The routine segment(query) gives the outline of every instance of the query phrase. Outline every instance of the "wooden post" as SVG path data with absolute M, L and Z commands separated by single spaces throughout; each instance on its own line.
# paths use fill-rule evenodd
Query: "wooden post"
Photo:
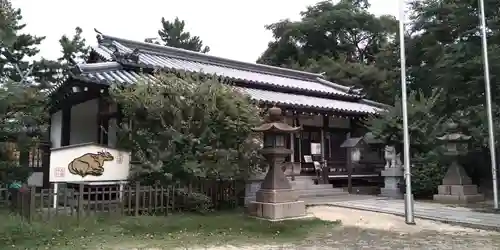
M 302 154 L 302 131 L 299 131 L 299 153 L 298 151 L 299 157 L 299 162 L 300 172 L 298 173 L 301 173 L 302 169 L 302 161 L 303 163 Z M 296 126 L 300 126 L 300 122 L 298 116 L 295 120 Z
M 291 165 L 291 180 L 294 181 L 295 181 L 294 164 L 294 160 L 295 150 L 294 152 L 295 146 L 295 137 L 296 137 L 295 133 L 291 133 L 293 134 L 290 134 L 290 149 L 292 150 L 291 155 L 290 161 Z M 292 126 L 295 126 L 295 119 L 292 119 Z
M 43 188 L 50 188 L 50 175 L 49 177 L 50 169 L 50 150 L 52 145 L 51 144 L 50 138 L 44 138 L 39 144 L 39 148 L 42 152 L 42 157 L 41 162 L 42 160 L 42 167 L 41 165 L 43 176 Z
M 139 215 L 139 203 L 140 199 L 139 201 L 140 195 L 140 183 L 138 182 L 136 182 L 135 189 L 135 202 L 134 207 L 135 207 L 134 211 L 134 215 L 137 216 Z
M 83 183 L 80 183 L 79 185 L 79 189 L 77 205 L 78 207 L 77 211 L 77 215 L 78 221 L 80 221 L 83 214 L 83 201 L 84 187 Z
M 352 149 L 351 148 L 347 148 L 347 161 L 348 179 L 348 193 L 351 194 L 352 192 L 352 175 L 353 169 L 351 153 L 352 153 Z M 350 137 L 350 133 L 347 133 L 347 139 L 351 138 Z
M 28 221 L 31 222 L 32 222 L 34 217 L 36 206 L 35 208 L 36 198 L 36 187 L 30 187 L 29 202 L 29 208 Z

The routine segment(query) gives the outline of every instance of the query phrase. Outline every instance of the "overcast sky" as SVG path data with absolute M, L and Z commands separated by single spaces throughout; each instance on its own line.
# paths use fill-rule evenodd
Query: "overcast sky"
M 271 40 L 271 33 L 264 28 L 265 25 L 287 18 L 298 21 L 300 11 L 305 10 L 306 6 L 314 4 L 319 0 L 168 0 L 88 0 L 84 1 L 70 0 L 11 0 L 14 7 L 21 8 L 27 32 L 46 37 L 41 47 L 41 55 L 47 58 L 54 59 L 61 55 L 58 40 L 63 34 L 73 34 L 75 26 L 80 26 L 84 31 L 84 36 L 91 45 L 96 43 L 94 27 L 105 34 L 141 41 L 147 37 L 155 37 L 160 26 L 160 18 L 172 19 L 177 16 L 186 21 L 186 30 L 201 37 L 205 45 L 211 46 L 210 54 L 242 61 L 254 62 L 267 47 L 267 43 Z M 376 15 L 387 14 L 398 16 L 398 0 L 371 0 L 371 11 Z

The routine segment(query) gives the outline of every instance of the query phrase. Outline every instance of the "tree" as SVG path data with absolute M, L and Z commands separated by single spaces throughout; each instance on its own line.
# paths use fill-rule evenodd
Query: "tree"
M 331 1 L 323 1 L 307 8 L 307 10 L 301 13 L 302 19 L 296 22 L 284 20 L 265 27 L 273 32 L 274 40 L 269 43 L 268 48 L 256 62 L 277 66 L 288 67 L 318 72 L 325 72 L 329 79 L 342 84 L 361 87 L 365 89 L 369 98 L 387 103 L 393 103 L 394 93 L 397 89 L 393 87 L 397 76 L 393 71 L 398 66 L 394 63 L 393 42 L 397 29 L 397 23 L 394 17 L 390 16 L 376 17 L 368 12 L 369 3 L 365 0 L 342 0 L 335 4 Z M 388 63 L 379 65 L 375 62 L 379 60 L 385 61 Z M 380 58 L 382 54 L 386 58 Z
M 210 48 L 208 46 L 204 46 L 202 41 L 199 36 L 193 36 L 188 32 L 185 31 L 185 20 L 180 20 L 177 16 L 173 22 L 168 21 L 163 17 L 161 21 L 162 27 L 158 32 L 159 37 L 162 42 L 163 40 L 163 45 L 204 53 L 210 52 Z M 161 44 L 153 38 L 146 38 L 145 42 Z
M 86 39 L 82 37 L 83 30 L 79 27 L 75 27 L 75 33 L 71 39 L 64 35 L 58 40 L 60 44 L 62 49 L 62 55 L 58 60 L 61 64 L 68 65 L 75 65 L 78 63 L 84 63 L 88 59 L 90 48 L 86 43 Z
M 90 46 L 87 46 L 86 39 L 82 37 L 83 30 L 79 27 L 75 27 L 75 33 L 70 39 L 68 36 L 64 35 L 59 39 L 59 43 L 61 47 L 62 56 L 57 59 L 58 66 L 55 66 L 60 68 L 60 74 L 61 78 L 57 81 L 62 82 L 68 77 L 70 69 L 74 66 L 79 63 L 85 63 L 89 56 L 90 50 Z
M 408 97 L 408 129 L 411 136 L 412 148 L 417 153 L 422 153 L 434 149 L 436 144 L 436 137 L 442 135 L 443 131 L 443 122 L 452 116 L 446 117 L 437 117 L 434 110 L 444 96 L 442 90 L 435 89 L 431 96 L 427 97 L 421 92 L 411 92 Z M 402 103 L 399 97 L 393 107 L 388 108 L 388 110 L 379 114 L 370 116 L 365 122 L 366 126 L 373 134 L 376 138 L 380 139 L 387 145 L 403 145 Z
M 10 79 L 16 82 L 20 82 L 23 78 L 25 82 L 30 81 L 22 75 L 22 73 L 31 72 L 34 67 L 33 63 L 25 60 L 29 57 L 36 55 L 39 51 L 37 47 L 42 42 L 45 37 L 39 37 L 24 33 L 22 33 L 22 29 L 27 25 L 21 23 L 22 17 L 20 8 L 15 10 L 9 0 L 0 0 L 0 79 Z
M 189 74 L 179 76 L 168 74 L 161 74 L 156 76 L 158 82 L 140 84 L 124 88 L 116 86 L 111 89 L 111 99 L 122 107 L 124 116 L 133 123 L 123 122 L 120 134 L 120 145 L 134 148 L 135 155 L 141 162 L 140 166 L 133 166 L 135 177 L 146 183 L 156 181 L 167 184 L 173 176 L 178 180 L 185 180 L 195 177 L 225 178 L 238 176 L 247 173 L 257 166 L 260 158 L 256 150 L 260 147 L 250 129 L 260 122 L 259 111 L 250 101 L 249 97 L 233 90 L 231 86 L 223 84 L 215 78 Z

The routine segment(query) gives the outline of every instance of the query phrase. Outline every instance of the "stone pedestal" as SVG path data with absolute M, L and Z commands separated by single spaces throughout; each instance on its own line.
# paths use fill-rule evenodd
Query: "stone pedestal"
M 381 174 L 384 178 L 384 188 L 381 188 L 381 192 L 380 196 L 393 198 L 402 199 L 403 195 L 399 186 L 400 183 L 402 183 L 403 175 L 403 168 L 401 167 L 397 167 L 395 168 L 389 168 L 387 169 L 382 171 Z
M 477 185 L 473 185 L 471 179 L 467 175 L 465 171 L 462 166 L 455 162 L 454 161 L 449 168 L 443 180 L 442 185 L 438 186 L 438 193 L 433 196 L 434 200 L 445 203 L 462 204 L 484 201 L 484 195 L 478 193 L 478 189 Z
M 256 201 L 250 201 L 247 208 L 247 213 L 251 216 L 273 221 L 301 218 L 306 217 L 306 207 L 304 202 L 298 200 L 298 193 L 293 190 L 288 180 L 284 174 L 282 168 L 271 166 L 264 180 L 261 185 L 261 189 L 256 194 Z
M 298 201 L 298 195 L 293 189 L 279 190 L 266 190 L 261 189 L 257 193 L 255 202 L 250 202 L 248 209 L 249 215 L 265 219 L 278 221 L 279 220 L 301 218 L 306 217 L 306 207 L 304 201 Z
M 285 123 L 282 114 L 282 110 L 276 106 L 269 109 L 269 114 L 265 123 L 258 127 L 251 129 L 256 132 L 263 132 L 264 136 L 263 143 L 263 148 L 259 151 L 264 157 L 268 163 L 269 169 L 261 185 L 261 189 L 256 194 L 256 201 L 250 201 L 246 211 L 250 216 L 273 221 L 306 217 L 306 212 L 305 203 L 298 200 L 298 194 L 293 190 L 291 185 L 284 173 L 288 169 L 283 163 L 286 157 L 291 155 L 293 150 L 286 148 L 285 138 L 289 137 L 291 133 L 299 132 L 303 127 L 293 127 Z

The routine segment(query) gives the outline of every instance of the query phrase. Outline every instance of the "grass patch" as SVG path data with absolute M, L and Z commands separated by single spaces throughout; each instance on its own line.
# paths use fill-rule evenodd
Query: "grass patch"
M 109 217 L 91 217 L 84 219 L 78 223 L 74 217 L 58 217 L 46 222 L 34 222 L 29 224 L 17 216 L 5 213 L 0 213 L 0 242 L 9 249 L 124 249 L 131 248 L 160 247 L 164 249 L 198 245 L 209 245 L 267 243 L 297 242 L 306 238 L 310 235 L 328 230 L 335 226 L 339 222 L 328 222 L 317 219 L 311 219 L 276 222 L 271 222 L 249 218 L 241 212 L 223 212 L 205 215 L 191 214 L 177 214 L 164 217 L 152 216 L 128 217 L 113 218 Z

